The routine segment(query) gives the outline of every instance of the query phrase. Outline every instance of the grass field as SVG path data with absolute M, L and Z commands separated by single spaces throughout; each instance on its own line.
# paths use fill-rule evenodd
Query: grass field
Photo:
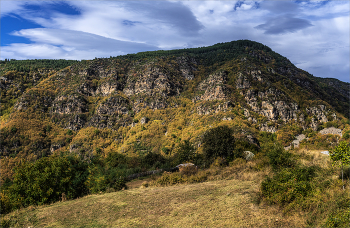
M 11 213 L 9 217 L 14 222 L 13 226 L 30 227 L 145 227 L 153 226 L 172 227 L 206 226 L 250 227 L 292 227 L 303 226 L 304 222 L 296 214 L 285 218 L 277 207 L 256 204 L 255 199 L 259 186 L 258 182 L 253 181 L 221 180 L 196 184 L 180 185 L 165 187 L 135 188 L 118 192 L 87 196 L 76 200 L 56 203 L 48 206 L 32 207 Z
M 310 225 L 307 220 L 309 211 L 297 210 L 291 210 L 287 212 L 277 205 L 269 205 L 259 199 L 259 191 L 261 183 L 265 176 L 272 176 L 270 166 L 263 166 L 264 161 L 255 160 L 251 162 L 232 164 L 228 167 L 215 167 L 199 172 L 207 172 L 208 177 L 206 182 L 190 184 L 180 184 L 163 187 L 158 187 L 154 185 L 156 177 L 135 180 L 127 184 L 128 189 L 116 192 L 92 195 L 69 201 L 59 202 L 49 205 L 21 209 L 5 215 L 4 220 L 12 227 L 151 227 L 277 227 L 306 227 Z M 329 156 L 321 154 L 317 151 L 295 151 L 294 154 L 300 154 L 300 161 L 306 165 L 329 165 Z M 319 220 L 313 224 L 317 226 L 324 224 L 326 217 L 320 215 Z M 146 181 L 150 187 L 145 187 Z

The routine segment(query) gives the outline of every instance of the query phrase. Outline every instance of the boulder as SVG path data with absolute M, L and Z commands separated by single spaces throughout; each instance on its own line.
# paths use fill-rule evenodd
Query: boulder
M 149 119 L 146 117 L 142 117 L 140 121 L 141 124 L 145 124 L 148 123 Z
M 249 151 L 244 151 L 243 154 L 244 152 L 244 157 L 247 161 L 252 160 L 255 155 L 251 152 Z

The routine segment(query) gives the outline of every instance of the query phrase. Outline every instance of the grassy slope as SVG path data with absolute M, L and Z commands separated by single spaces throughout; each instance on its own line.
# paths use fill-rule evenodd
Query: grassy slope
M 269 166 L 264 166 L 264 162 L 258 159 L 244 164 L 239 163 L 223 168 L 212 168 L 202 172 L 211 172 L 207 182 L 194 184 L 183 184 L 165 187 L 140 187 L 141 183 L 147 181 L 151 185 L 157 183 L 150 178 L 145 180 L 138 180 L 128 183 L 129 189 L 117 192 L 103 194 L 91 195 L 75 200 L 60 202 L 54 204 L 22 209 L 6 215 L 5 219 L 11 221 L 11 226 L 20 227 L 123 227 L 147 227 L 151 226 L 174 227 L 206 226 L 215 227 L 304 227 L 309 226 L 308 221 L 311 217 L 318 217 L 311 226 L 318 226 L 323 225 L 327 216 L 331 211 L 321 214 L 313 215 L 314 211 L 303 211 L 299 209 L 285 211 L 284 209 L 273 205 L 268 205 L 263 202 L 259 202 L 258 197 L 260 185 L 265 176 L 272 174 Z M 307 151 L 302 150 L 293 152 L 300 155 L 300 162 L 307 166 L 316 165 L 330 168 L 329 156 L 321 154 L 320 151 Z M 333 188 L 329 188 L 324 195 L 332 195 L 341 190 L 338 185 Z M 338 177 L 330 174 L 332 179 Z
M 57 227 L 104 227 L 121 227 L 125 226 L 134 227 L 164 226 L 169 227 L 210 226 L 220 227 L 224 226 L 235 227 L 256 227 L 260 226 L 265 227 L 279 226 L 284 227 L 294 227 L 304 225 L 303 221 L 295 215 L 284 217 L 277 207 L 258 206 L 252 201 L 259 185 L 256 181 L 242 181 L 234 179 L 213 181 L 197 184 L 179 185 L 164 187 L 138 188 L 100 195 L 91 195 L 76 200 L 56 203 L 52 205 L 33 208 L 28 208 L 9 214 L 19 222 L 14 226 Z

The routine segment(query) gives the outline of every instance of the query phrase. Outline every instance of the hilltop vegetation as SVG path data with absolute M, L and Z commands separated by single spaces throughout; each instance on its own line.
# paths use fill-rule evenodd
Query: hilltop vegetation
M 289 153 L 281 153 L 283 146 L 289 146 L 296 136 L 303 133 L 309 138 L 301 142 L 301 148 L 318 149 L 333 149 L 341 139 L 349 141 L 349 84 L 332 79 L 317 78 L 296 67 L 287 59 L 264 45 L 246 40 L 242 40 L 205 47 L 179 50 L 147 52 L 130 55 L 82 61 L 54 60 L 8 60 L 0 62 L 1 112 L 1 211 L 7 213 L 19 208 L 52 203 L 64 199 L 74 199 L 89 194 L 118 191 L 126 187 L 128 175 L 162 168 L 167 170 L 181 163 L 192 162 L 204 171 L 214 164 L 225 166 L 241 160 L 246 149 L 256 154 L 256 170 L 261 166 L 272 167 L 270 179 L 260 179 L 262 199 L 272 204 L 291 205 L 300 205 L 307 199 L 319 201 L 317 193 L 336 185 L 336 181 L 323 173 L 327 171 L 333 173 L 337 171 L 302 164 Z M 165 174 L 154 185 L 174 183 L 196 183 L 210 180 L 210 176 L 200 172 L 192 177 L 181 176 L 177 173 Z M 318 131 L 332 126 L 341 129 L 343 135 L 321 135 Z M 330 184 L 316 181 L 323 176 Z M 281 146 L 275 149 L 270 142 Z M 338 213 L 345 213 L 342 208 Z

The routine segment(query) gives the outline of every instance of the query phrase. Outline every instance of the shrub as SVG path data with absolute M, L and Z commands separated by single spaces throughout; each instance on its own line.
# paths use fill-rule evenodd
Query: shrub
M 341 210 L 334 213 L 330 215 L 327 219 L 326 224 L 325 222 L 325 227 L 349 227 L 350 209 L 345 209 L 347 210 Z
M 294 164 L 293 160 L 291 158 L 292 154 L 289 152 L 284 150 L 283 146 L 281 144 L 277 143 L 278 144 L 274 144 L 272 148 L 267 152 L 267 156 L 272 167 L 275 171 L 286 167 L 292 167 Z
M 345 132 L 343 136 L 343 137 L 345 140 L 350 138 L 350 134 L 347 132 Z
M 162 147 L 161 149 L 163 152 L 164 153 L 167 155 L 170 153 L 170 149 L 166 147 Z
M 341 141 L 338 146 L 331 151 L 330 152 L 330 157 L 332 161 L 332 165 L 337 165 L 341 166 L 342 170 L 342 181 L 343 183 L 343 179 L 344 165 L 350 165 L 350 148 L 347 142 L 345 141 Z M 344 190 L 344 186 L 343 184 L 343 188 Z
M 205 132 L 202 142 L 203 146 L 203 149 L 206 159 L 211 160 L 215 159 L 217 157 L 228 158 L 226 159 L 232 160 L 237 157 L 239 157 L 240 156 L 235 153 L 234 154 L 235 143 L 235 139 L 233 135 L 233 130 L 227 126 L 218 126 L 220 127 L 213 128 Z
M 262 182 L 261 187 L 262 195 L 266 198 L 268 202 L 275 204 L 281 204 L 283 205 L 291 202 L 297 199 L 302 199 L 302 197 L 305 197 L 313 192 L 313 185 L 312 180 L 316 173 L 316 168 L 313 166 L 305 168 L 292 168 L 280 170 L 273 178 L 268 177 Z
M 12 133 L 16 133 L 18 129 L 15 127 L 11 127 L 11 131 Z
M 114 152 L 110 152 L 112 153 L 108 153 L 106 160 L 107 166 L 110 168 L 114 167 L 118 167 L 119 165 L 127 163 L 126 162 L 126 156 L 122 154 Z
M 81 161 L 73 157 L 44 157 L 33 163 L 27 162 L 24 163 L 16 169 L 12 185 L 8 189 L 8 195 L 11 205 L 11 210 L 24 206 L 45 204 L 55 202 L 60 200 L 63 193 L 70 199 L 76 198 L 87 193 L 87 190 L 84 183 L 88 174 L 87 171 L 87 163 Z
M 246 161 L 246 160 L 242 158 L 238 158 L 229 163 L 229 166 L 232 167 L 237 167 L 235 166 L 240 167 L 245 166 L 247 162 Z
M 175 165 L 177 165 L 186 162 L 193 162 L 193 161 L 195 157 L 195 151 L 196 153 L 195 147 L 187 140 L 185 140 L 181 143 L 180 144 L 177 153 L 174 160 Z
M 176 184 L 183 183 L 187 180 L 185 179 L 184 179 L 180 173 L 170 173 L 164 172 L 162 176 L 156 180 L 155 179 L 154 185 L 159 186 L 163 186 L 172 185 Z
M 242 139 L 240 139 L 235 141 L 235 153 L 237 156 L 238 157 L 244 157 L 244 151 L 254 151 L 255 154 L 259 149 L 257 145 L 251 143 L 246 140 Z
M 211 165 L 211 167 L 222 167 L 227 165 L 227 160 L 225 158 L 217 157 L 213 162 Z
M 85 183 L 90 193 L 95 193 L 104 192 L 108 189 L 114 189 L 115 191 L 120 190 L 123 188 L 126 188 L 126 184 L 125 186 L 126 181 L 125 177 L 127 172 L 126 171 L 128 170 L 115 168 L 106 169 L 98 165 L 92 164 L 89 167 L 89 175 Z
M 151 152 L 150 151 L 147 155 L 143 157 L 141 162 L 144 167 L 151 167 L 155 165 L 158 161 L 158 166 L 159 165 L 159 163 L 164 163 L 165 161 L 164 157 L 160 154 Z M 156 167 L 158 168 L 160 167 Z
M 188 165 L 190 166 L 184 166 L 179 168 L 179 172 L 184 175 L 189 176 L 196 174 L 198 171 L 198 170 L 197 166 L 193 165 Z
M 98 147 L 95 149 L 97 154 L 101 154 L 102 150 L 102 149 Z

